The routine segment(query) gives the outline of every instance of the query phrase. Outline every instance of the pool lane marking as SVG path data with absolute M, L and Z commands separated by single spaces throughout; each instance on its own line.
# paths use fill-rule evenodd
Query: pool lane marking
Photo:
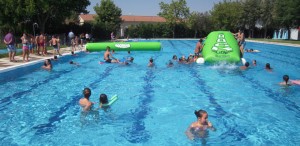
M 225 111 L 220 104 L 219 105 L 214 97 L 214 94 L 208 90 L 213 88 L 209 87 L 194 68 L 189 68 L 190 74 L 195 78 L 199 80 L 195 83 L 197 83 L 201 92 L 205 94 L 209 99 L 210 104 L 214 106 L 212 107 L 215 107 L 215 110 L 217 117 L 222 118 L 223 116 L 230 115 L 230 114 Z M 228 137 L 228 135 L 234 135 L 235 138 L 237 138 L 237 141 L 241 141 L 241 140 L 246 138 L 245 134 L 244 134 L 236 129 L 234 126 L 229 124 L 225 121 L 223 121 L 224 126 L 227 128 L 225 132 L 220 135 L 223 138 Z M 178 52 L 179 50 L 176 47 L 176 49 Z M 188 44 L 186 44 L 190 46 L 192 45 Z M 174 45 L 172 46 L 175 48 Z
M 273 90 L 260 84 L 259 81 L 255 80 L 252 78 L 248 77 L 243 74 L 241 74 L 241 77 L 245 80 L 249 82 L 252 87 L 253 88 L 257 89 L 263 92 L 270 98 L 278 102 L 283 104 L 286 108 L 287 109 L 291 111 L 294 111 L 297 117 L 300 117 L 300 107 L 294 102 L 290 101 L 285 98 L 281 98 L 280 94 L 275 92 L 273 92 Z
M 287 61 L 283 58 L 284 59 L 279 59 L 275 57 L 271 57 L 268 55 L 264 55 L 261 53 L 255 53 L 256 56 L 259 56 L 263 58 L 268 58 L 272 60 L 279 61 L 277 62 L 282 62 L 293 65 L 294 66 L 299 67 L 298 63 L 300 62 L 294 62 L 290 61 L 292 62 Z M 298 60 L 297 58 L 296 60 Z
M 49 77 L 45 80 L 39 82 L 29 86 L 32 88 L 23 91 L 17 92 L 12 95 L 5 97 L 1 99 L 0 100 L 0 105 L 4 103 L 6 103 L 5 106 L 6 106 L 12 103 L 11 99 L 18 99 L 22 97 L 20 96 L 27 94 L 25 93 L 30 93 L 30 92 L 38 87 L 38 86 L 48 83 L 48 82 L 53 80 L 53 78 L 57 78 L 56 79 L 62 76 L 75 70 L 77 70 L 77 68 L 73 68 L 70 70 L 65 71 L 67 70 L 65 70 L 57 72 L 59 71 L 57 71 L 53 72 L 56 74 L 50 74 L 50 77 Z M 95 59 L 95 58 L 88 60 L 91 61 Z M 1 107 L 3 107 L 2 105 Z
M 53 132 L 55 128 L 56 128 L 55 123 L 60 121 L 66 117 L 68 115 L 60 116 L 64 113 L 72 106 L 76 106 L 79 99 L 78 97 L 79 97 L 77 93 L 76 95 L 70 96 L 74 98 L 69 102 L 63 106 L 59 108 L 59 110 L 55 112 L 52 112 L 52 116 L 48 118 L 48 123 L 43 124 L 39 124 L 35 126 L 34 126 L 31 128 L 36 130 L 35 134 L 38 135 L 45 134 Z M 94 86 L 110 75 L 110 72 L 117 66 L 108 66 L 104 71 L 99 77 L 99 78 L 90 84 L 89 87 L 91 86 L 92 87 Z
M 151 109 L 149 105 L 152 101 L 154 94 L 154 89 L 152 83 L 155 77 L 153 70 L 153 68 L 149 68 L 146 74 L 143 78 L 145 84 L 144 84 L 141 96 L 137 99 L 139 99 L 139 104 L 137 108 L 133 110 L 132 110 L 131 114 L 134 121 L 133 122 L 131 127 L 127 128 L 127 133 L 122 134 L 122 136 L 126 138 L 129 142 L 134 143 L 144 143 L 148 141 L 151 137 L 151 136 L 148 131 L 147 131 L 143 120 L 147 117 Z M 156 55 L 154 59 L 158 58 L 162 53 L 158 54 L 160 55 Z

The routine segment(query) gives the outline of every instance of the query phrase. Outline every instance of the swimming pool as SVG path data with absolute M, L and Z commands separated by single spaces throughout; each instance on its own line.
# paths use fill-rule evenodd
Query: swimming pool
M 175 53 L 177 56 L 188 55 L 193 52 L 197 40 L 160 40 L 164 49 L 159 52 L 131 52 L 130 56 L 134 57 L 134 63 L 128 66 L 113 64 L 98 64 L 103 57 L 103 52 L 89 53 L 80 53 L 78 57 L 66 56 L 54 63 L 54 68 L 51 72 L 40 70 L 41 63 L 0 74 L 2 96 L 0 100 L 0 145 L 196 145 L 204 143 L 211 145 L 300 145 L 299 123 L 300 119 L 300 99 L 299 86 L 284 88 L 277 85 L 282 81 L 282 75 L 289 74 L 290 78 L 299 78 L 299 72 L 300 48 L 254 43 L 247 43 L 246 48 L 259 49 L 261 53 L 246 53 L 245 58 L 249 61 L 256 59 L 258 65 L 246 71 L 239 71 L 236 65 L 200 65 L 196 64 L 186 65 L 175 63 L 174 67 L 166 68 L 166 64 Z M 92 89 L 91 101 L 97 102 L 100 94 L 105 93 L 110 97 L 116 94 L 120 97 L 107 112 L 99 110 L 99 118 L 96 114 L 90 114 L 87 118 L 82 118 L 78 101 L 82 96 L 82 91 L 85 86 Z M 210 131 L 208 138 L 191 141 L 185 136 L 185 131 L 190 124 L 196 120 L 193 110 L 204 109 L 209 113 L 209 119 L 218 130 L 214 132 Z M 150 57 L 154 58 L 156 68 L 148 68 L 147 64 Z M 274 68 L 273 72 L 267 72 L 263 66 L 268 62 Z M 115 57 L 120 58 L 128 56 L 127 52 L 116 52 Z M 70 59 L 82 65 L 74 66 L 67 63 Z

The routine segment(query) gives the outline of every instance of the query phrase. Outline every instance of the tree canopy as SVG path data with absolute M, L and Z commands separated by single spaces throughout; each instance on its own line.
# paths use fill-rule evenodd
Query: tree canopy
M 45 32 L 45 27 L 50 24 L 55 25 L 55 23 L 60 24 L 66 20 L 70 15 L 74 13 L 78 14 L 83 13 L 87 13 L 86 7 L 91 4 L 89 0 L 71 0 L 73 1 L 67 0 L 0 0 L 0 26 L 6 25 L 10 25 L 8 26 L 13 27 L 19 26 L 25 23 L 38 23 L 41 32 Z
M 97 15 L 96 20 L 95 19 L 96 23 L 95 25 L 101 25 L 101 26 L 104 30 L 104 32 L 103 32 L 106 37 L 108 37 L 110 32 L 114 32 L 118 30 L 122 21 L 121 18 L 122 12 L 120 8 L 116 6 L 112 0 L 101 0 L 100 5 L 98 3 L 94 8 L 94 9 Z
M 175 27 L 176 23 L 181 22 L 183 22 L 188 18 L 189 14 L 189 9 L 186 4 L 187 4 L 185 0 L 176 0 L 178 1 L 171 0 L 173 1 L 169 4 L 162 2 L 159 3 L 161 11 L 158 15 L 165 18 L 168 24 L 172 27 L 173 27 L 173 39 L 175 36 Z

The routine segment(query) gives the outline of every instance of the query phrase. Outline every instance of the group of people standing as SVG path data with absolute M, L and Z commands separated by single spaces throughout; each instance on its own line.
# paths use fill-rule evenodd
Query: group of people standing
M 47 43 L 47 37 L 42 33 L 39 35 L 34 36 L 30 34 L 24 33 L 23 34 L 20 39 L 21 40 L 23 56 L 23 62 L 28 62 L 29 60 L 29 54 L 33 54 L 45 56 L 47 55 L 47 47 L 46 49 Z M 12 31 L 9 31 L 5 36 L 3 41 L 6 45 L 8 51 L 9 59 L 12 62 L 17 62 L 17 60 L 15 60 L 16 50 L 16 41 Z M 56 51 L 57 53 L 60 47 L 60 40 L 58 36 L 53 36 L 51 40 L 49 41 L 50 45 L 52 45 Z

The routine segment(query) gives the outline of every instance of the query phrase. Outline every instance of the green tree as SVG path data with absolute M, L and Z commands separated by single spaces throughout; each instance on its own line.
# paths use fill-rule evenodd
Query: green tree
M 167 22 L 167 24 L 171 26 L 173 29 L 173 39 L 175 36 L 175 27 L 177 23 L 181 23 L 185 21 L 188 18 L 189 14 L 189 9 L 186 4 L 186 1 L 184 0 L 176 0 L 178 1 L 171 0 L 173 1 L 169 4 L 162 2 L 159 3 L 161 11 L 158 15 L 165 18 Z
M 57 22 L 61 23 L 73 13 L 87 13 L 86 8 L 90 3 L 89 0 L 71 0 L 73 1 L 67 0 L 1 0 L 0 3 L 1 12 L 0 13 L 0 25 L 10 25 L 16 27 L 17 25 L 31 21 L 31 23 L 37 22 L 41 31 L 45 32 L 45 27 L 51 23 L 48 22 Z
M 271 26 L 275 23 L 273 23 L 273 17 L 272 13 L 274 8 L 274 0 L 262 0 L 260 4 L 261 9 L 260 18 L 260 19 L 262 23 L 262 25 L 264 29 L 264 38 L 268 37 L 267 36 L 267 32 L 268 28 L 273 27 Z
M 119 30 L 121 22 L 122 22 L 121 17 L 122 13 L 121 9 L 116 6 L 112 0 L 101 0 L 100 5 L 99 7 L 98 3 L 94 8 L 95 12 L 96 12 L 97 16 L 95 20 L 97 25 L 102 25 L 104 29 L 105 30 L 103 35 L 108 38 L 110 33 L 111 32 L 115 32 L 118 30 Z
M 257 24 L 261 25 L 261 21 L 259 20 L 261 12 L 260 5 L 260 0 L 244 0 L 246 1 L 242 3 L 242 7 L 239 9 L 243 11 L 242 16 L 240 19 L 242 21 L 238 22 L 243 25 L 240 27 L 244 28 L 245 27 L 250 30 L 249 34 L 252 38 L 253 36 L 254 31 L 256 24 Z
M 224 0 L 223 2 L 218 2 L 220 3 L 215 4 L 211 12 L 211 17 L 213 25 L 214 23 L 214 28 L 220 30 L 230 30 L 239 28 L 243 24 L 240 24 L 240 19 L 242 15 L 243 10 L 241 8 L 242 6 L 240 2 L 236 1 L 229 1 Z
M 196 12 L 192 12 L 188 20 L 188 27 L 193 30 L 194 30 L 194 38 L 196 38 L 199 32 L 201 36 L 203 36 L 207 34 L 211 31 L 211 27 L 212 25 L 211 21 L 211 17 L 209 13 L 208 12 L 202 13 Z
M 286 28 L 298 26 L 300 25 L 300 5 L 300 1 L 298 0 L 275 0 L 274 9 L 273 13 L 274 19 L 280 27 L 286 27 Z

